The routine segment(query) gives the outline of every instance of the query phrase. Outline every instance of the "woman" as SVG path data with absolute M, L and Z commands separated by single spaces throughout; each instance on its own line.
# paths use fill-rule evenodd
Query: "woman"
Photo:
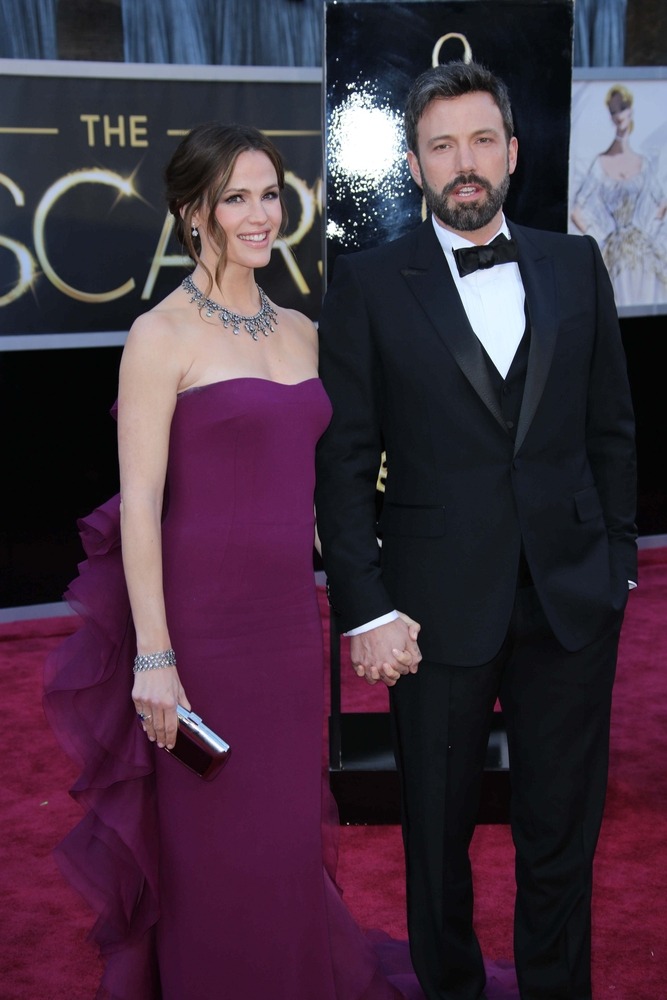
M 596 157 L 577 193 L 571 215 L 572 221 L 580 231 L 595 236 L 599 243 L 614 286 L 616 302 L 618 306 L 648 304 L 664 301 L 667 296 L 667 235 L 662 224 L 667 210 L 667 200 L 654 167 L 647 158 L 633 150 L 630 139 L 633 128 L 633 95 L 624 85 L 616 84 L 608 91 L 605 100 L 616 134 L 609 147 Z
M 272 303 L 255 283 L 255 269 L 267 265 L 273 244 L 285 225 L 283 166 L 277 149 L 256 129 L 212 124 L 195 127 L 182 141 L 166 170 L 167 196 L 179 236 L 196 265 L 192 274 L 157 306 L 135 320 L 119 367 L 118 428 L 121 493 L 83 524 L 88 559 L 68 595 L 86 624 L 48 660 L 45 704 L 56 733 L 85 768 L 73 791 L 89 812 L 60 848 L 62 867 L 100 913 L 95 935 L 107 963 L 99 996 L 130 1000 L 384 1000 L 398 995 L 379 970 L 374 952 L 349 916 L 323 863 L 321 742 L 323 717 L 322 642 L 312 563 L 314 448 L 330 417 L 330 406 L 317 376 L 316 332 L 307 317 Z M 203 781 L 166 752 L 176 741 L 178 703 L 195 711 L 233 747 L 228 765 L 212 782 Z

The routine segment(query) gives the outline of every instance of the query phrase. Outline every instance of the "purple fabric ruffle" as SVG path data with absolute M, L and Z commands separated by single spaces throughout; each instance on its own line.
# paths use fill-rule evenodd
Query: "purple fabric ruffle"
M 67 880 L 81 893 L 98 916 L 92 934 L 106 965 L 98 997 L 150 1000 L 159 996 L 153 933 L 158 916 L 158 845 L 153 746 L 147 741 L 137 721 L 131 699 L 135 640 L 123 570 L 120 545 L 120 499 L 117 495 L 78 523 L 86 558 L 64 597 L 82 619 L 81 627 L 48 656 L 45 666 L 44 708 L 51 727 L 65 751 L 82 769 L 69 793 L 86 811 L 82 820 L 55 849 L 56 859 Z

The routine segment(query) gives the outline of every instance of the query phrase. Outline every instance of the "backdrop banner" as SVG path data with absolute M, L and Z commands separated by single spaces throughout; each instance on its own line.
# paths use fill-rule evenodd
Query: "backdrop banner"
M 184 258 L 164 202 L 163 169 L 181 137 L 195 124 L 212 120 L 256 125 L 276 142 L 286 161 L 289 228 L 260 279 L 265 291 L 282 305 L 299 309 L 316 319 L 321 301 L 321 84 L 319 70 L 231 70 L 188 67 L 189 78 L 177 67 L 144 67 L 102 64 L 53 63 L 38 69 L 4 59 L 0 74 L 0 332 L 7 336 L 128 330 L 134 318 L 172 290 L 183 275 Z

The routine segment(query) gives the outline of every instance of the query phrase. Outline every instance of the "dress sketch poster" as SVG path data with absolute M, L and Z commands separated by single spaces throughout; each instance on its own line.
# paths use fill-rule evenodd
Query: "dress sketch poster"
M 408 90 L 417 75 L 434 65 L 460 59 L 480 61 L 503 78 L 510 91 L 519 146 L 518 167 L 511 181 L 506 214 L 515 222 L 566 232 L 570 101 L 572 69 L 573 0 L 400 0 L 396 2 L 328 2 L 325 6 L 325 77 L 326 273 L 330 276 L 335 256 L 395 239 L 416 225 L 421 217 L 421 193 L 410 177 L 405 155 L 403 110 Z
M 576 71 L 572 91 L 572 123 L 571 134 L 569 232 L 587 232 L 598 241 L 613 284 L 619 315 L 624 316 L 667 312 L 667 81 L 665 69 L 606 69 Z

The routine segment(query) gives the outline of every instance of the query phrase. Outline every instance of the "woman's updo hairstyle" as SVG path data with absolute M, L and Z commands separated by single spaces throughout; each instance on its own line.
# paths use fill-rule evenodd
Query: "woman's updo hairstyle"
M 608 91 L 605 98 L 605 103 L 610 112 L 613 99 L 615 97 L 619 98 L 621 105 L 621 109 L 624 110 L 633 106 L 633 96 L 630 90 L 622 84 L 618 83 L 612 86 Z
M 234 124 L 227 125 L 213 122 L 201 124 L 192 128 L 179 144 L 165 170 L 166 198 L 169 210 L 174 217 L 176 236 L 192 260 L 203 267 L 212 283 L 214 278 L 200 259 L 201 241 L 200 236 L 192 237 L 193 215 L 197 214 L 198 228 L 205 226 L 210 240 L 220 251 L 214 280 L 219 281 L 224 267 L 227 245 L 226 235 L 215 217 L 215 209 L 225 189 L 228 185 L 239 155 L 247 151 L 259 151 L 266 154 L 276 170 L 282 214 L 280 235 L 284 234 L 287 224 L 287 214 L 283 196 L 285 173 L 281 154 L 274 144 L 260 131 L 254 127 Z

